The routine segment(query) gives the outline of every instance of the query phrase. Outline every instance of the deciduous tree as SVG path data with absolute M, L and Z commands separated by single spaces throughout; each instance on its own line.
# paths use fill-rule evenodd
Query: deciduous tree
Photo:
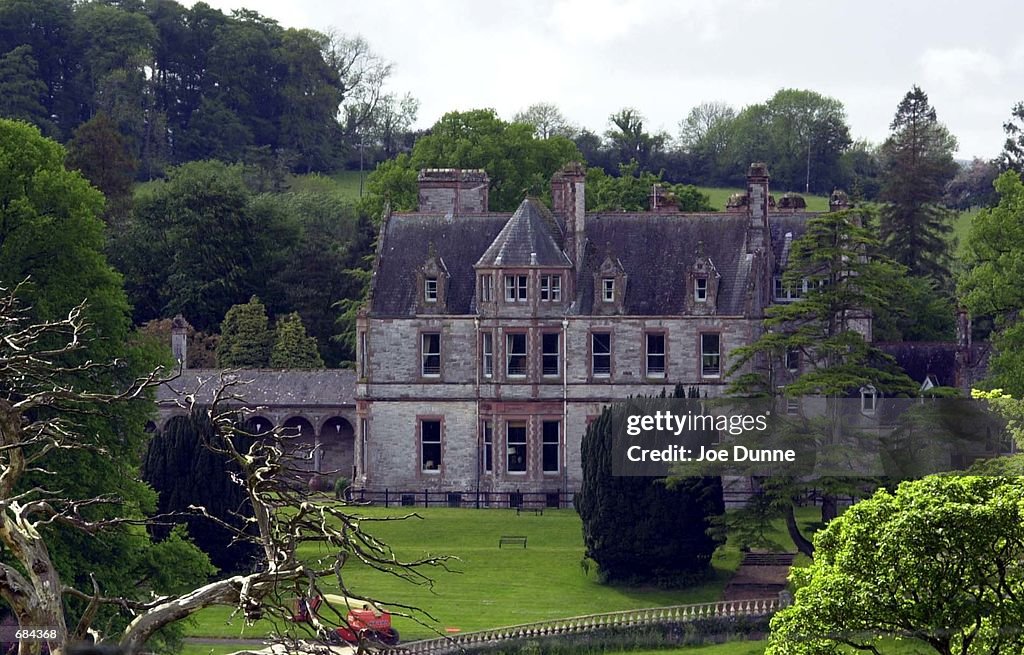
M 790 578 L 797 587 L 794 605 L 781 610 L 773 619 L 767 654 L 831 655 L 849 648 L 876 654 L 896 652 L 895 640 L 944 655 L 965 655 L 1020 652 L 1024 647 L 1024 569 L 1024 485 L 1019 478 L 968 476 L 935 476 L 901 484 L 895 493 L 880 489 L 873 497 L 855 504 L 815 537 L 815 560 L 807 567 L 795 569 Z

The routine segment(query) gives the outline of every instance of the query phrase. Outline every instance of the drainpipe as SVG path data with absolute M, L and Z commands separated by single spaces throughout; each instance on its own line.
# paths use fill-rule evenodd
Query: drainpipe
M 477 446 L 476 487 L 476 494 L 475 505 L 478 510 L 480 507 L 480 492 L 483 451 L 484 446 L 482 442 L 483 438 L 481 429 L 480 408 L 480 384 L 481 354 L 480 322 L 479 317 L 474 317 L 474 330 L 476 346 L 475 369 L 475 423 Z
M 568 429 L 567 414 L 567 371 L 568 349 L 567 330 L 569 322 L 567 318 L 563 318 L 562 323 L 562 380 L 563 402 L 563 417 L 561 435 L 561 439 L 563 479 L 563 494 L 567 492 L 568 449 L 567 438 Z M 558 503 L 561 505 L 561 498 Z

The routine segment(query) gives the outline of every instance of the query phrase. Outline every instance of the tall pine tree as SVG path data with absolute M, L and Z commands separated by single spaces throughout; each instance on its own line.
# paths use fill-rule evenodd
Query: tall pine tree
M 957 169 L 953 156 L 957 141 L 937 119 L 935 110 L 929 103 L 927 95 L 916 84 L 899 104 L 891 128 L 892 133 L 880 149 L 884 164 L 882 198 L 885 203 L 882 216 L 881 233 L 885 254 L 906 267 L 911 276 L 931 278 L 940 288 L 949 288 L 951 279 L 949 268 L 949 241 L 947 237 L 952 231 L 952 213 L 940 205 L 946 184 L 955 176 Z

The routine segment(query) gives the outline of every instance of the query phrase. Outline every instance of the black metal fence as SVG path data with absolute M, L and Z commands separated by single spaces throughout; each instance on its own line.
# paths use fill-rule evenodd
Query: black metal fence
M 352 495 L 353 500 L 391 507 L 507 508 L 540 511 L 544 509 L 571 508 L 574 494 L 570 492 L 558 491 L 544 492 L 516 491 L 504 492 L 476 490 L 456 491 L 418 490 L 386 490 L 353 490 Z

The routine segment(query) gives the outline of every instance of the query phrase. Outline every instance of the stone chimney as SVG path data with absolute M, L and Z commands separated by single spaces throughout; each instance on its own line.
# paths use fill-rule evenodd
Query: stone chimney
M 172 354 L 177 364 L 182 370 L 187 369 L 187 332 L 190 326 L 181 314 L 177 314 L 172 320 L 171 333 L 171 342 Z
M 747 177 L 747 213 L 748 219 L 747 242 L 747 252 L 752 253 L 758 250 L 767 250 L 769 236 L 768 221 L 769 199 L 769 176 L 766 164 L 760 162 L 756 162 L 751 164 Z
M 830 194 L 829 201 L 829 212 L 846 210 L 852 206 L 847 193 L 841 190 L 837 189 Z
M 485 171 L 477 169 L 422 169 L 418 175 L 418 211 L 455 215 L 467 213 L 483 213 L 488 211 L 489 178 Z
M 566 254 L 578 272 L 581 268 L 585 241 L 585 168 L 578 162 L 570 162 L 551 177 L 551 189 L 553 213 L 563 221 L 565 226 L 564 246 Z

